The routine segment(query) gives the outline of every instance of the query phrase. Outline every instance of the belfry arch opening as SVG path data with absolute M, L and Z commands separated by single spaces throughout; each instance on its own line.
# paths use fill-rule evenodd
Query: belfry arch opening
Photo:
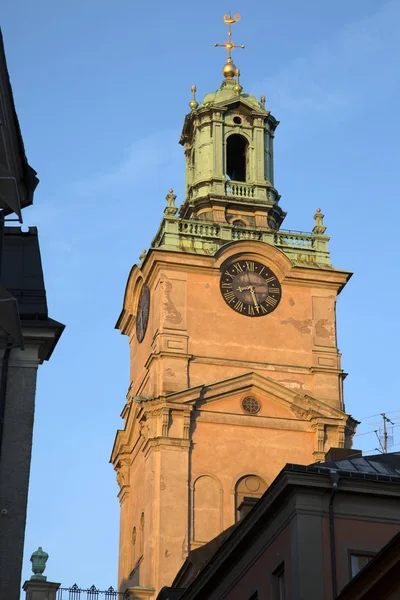
M 247 180 L 248 160 L 248 142 L 245 137 L 239 134 L 232 134 L 227 138 L 226 155 L 226 174 L 231 180 L 244 182 Z

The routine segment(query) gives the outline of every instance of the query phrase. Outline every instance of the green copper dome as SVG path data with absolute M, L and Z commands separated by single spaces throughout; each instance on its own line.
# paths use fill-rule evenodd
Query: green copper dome
M 214 105 L 223 103 L 233 99 L 234 98 L 241 98 L 245 100 L 259 109 L 262 108 L 260 103 L 255 96 L 241 92 L 239 95 L 235 90 L 236 82 L 232 79 L 225 79 L 222 83 L 219 89 L 215 92 L 207 94 L 204 98 L 201 104 L 201 108 Z

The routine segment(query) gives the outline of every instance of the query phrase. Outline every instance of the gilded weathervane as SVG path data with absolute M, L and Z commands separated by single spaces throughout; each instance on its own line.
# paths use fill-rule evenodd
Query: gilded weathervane
M 223 68 L 223 72 L 224 76 L 228 79 L 233 79 L 236 73 L 236 66 L 232 63 L 231 50 L 238 48 L 245 48 L 245 45 L 236 45 L 232 42 L 231 37 L 231 25 L 238 22 L 242 18 L 238 12 L 232 17 L 230 13 L 225 14 L 223 18 L 228 27 L 228 40 L 223 44 L 214 44 L 215 47 L 224 47 L 228 52 L 228 56 L 227 61 Z

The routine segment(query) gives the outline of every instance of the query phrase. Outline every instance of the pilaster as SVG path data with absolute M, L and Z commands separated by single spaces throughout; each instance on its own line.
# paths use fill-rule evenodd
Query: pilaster
M 184 435 L 188 436 L 188 416 L 183 412 L 164 405 L 156 416 L 160 426 L 153 422 L 151 431 L 160 431 L 166 435 L 152 436 L 150 432 L 143 449 L 146 461 L 145 490 L 146 503 L 145 514 L 145 534 L 143 567 L 139 579 L 140 585 L 153 587 L 158 590 L 164 585 L 171 584 L 174 576 L 180 567 L 187 553 L 189 522 L 189 475 L 188 471 L 190 444 L 189 439 L 184 439 Z
M 17 348 L 11 349 L 8 366 L 3 362 L 4 350 L 1 351 L 1 376 L 6 378 L 5 397 L 1 398 L 4 403 L 4 420 L 2 424 L 0 472 L 0 547 L 1 578 L 0 585 L 0 598 L 18 598 L 21 582 L 22 555 L 23 551 L 29 478 L 31 458 L 37 370 L 39 363 L 39 344 L 35 347 L 31 342 L 24 351 Z

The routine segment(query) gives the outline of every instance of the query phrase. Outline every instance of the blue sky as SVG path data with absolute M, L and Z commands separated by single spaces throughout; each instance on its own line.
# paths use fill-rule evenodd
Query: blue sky
M 24 211 L 24 225 L 38 225 L 50 315 L 68 325 L 50 362 L 40 367 L 27 527 L 24 578 L 30 577 L 29 554 L 41 544 L 50 554 L 47 577 L 66 585 L 116 585 L 119 506 L 114 472 L 108 461 L 129 381 L 127 340 L 113 329 L 121 307 L 127 274 L 143 248 L 148 247 L 161 219 L 167 191 L 171 186 L 183 201 L 184 157 L 178 142 L 192 83 L 197 85 L 199 99 L 220 85 L 225 52 L 212 46 L 227 37 L 222 17 L 229 7 L 219 0 L 204 0 L 200 5 L 176 0 L 172 3 L 92 0 L 62 2 L 14 0 L 2 8 L 2 26 L 15 100 L 29 160 L 41 179 L 33 207 Z M 267 106 L 281 122 L 276 134 L 275 183 L 282 196 L 281 205 L 289 213 L 283 227 L 310 232 L 317 205 L 325 212 L 334 266 L 356 272 L 338 302 L 338 337 L 345 371 L 350 373 L 345 384 L 346 409 L 362 421 L 360 434 L 377 428 L 375 414 L 385 411 L 400 424 L 400 403 L 397 385 L 399 324 L 398 225 L 400 221 L 399 196 L 400 71 L 399 0 L 336 0 L 335 4 L 313 0 L 271 0 L 267 3 L 255 0 L 230 7 L 242 13 L 242 21 L 234 27 L 233 41 L 247 46 L 235 54 L 245 92 L 267 96 Z M 355 438 L 355 446 L 369 452 L 378 445 L 373 433 Z M 400 443 L 400 426 L 394 441 Z

